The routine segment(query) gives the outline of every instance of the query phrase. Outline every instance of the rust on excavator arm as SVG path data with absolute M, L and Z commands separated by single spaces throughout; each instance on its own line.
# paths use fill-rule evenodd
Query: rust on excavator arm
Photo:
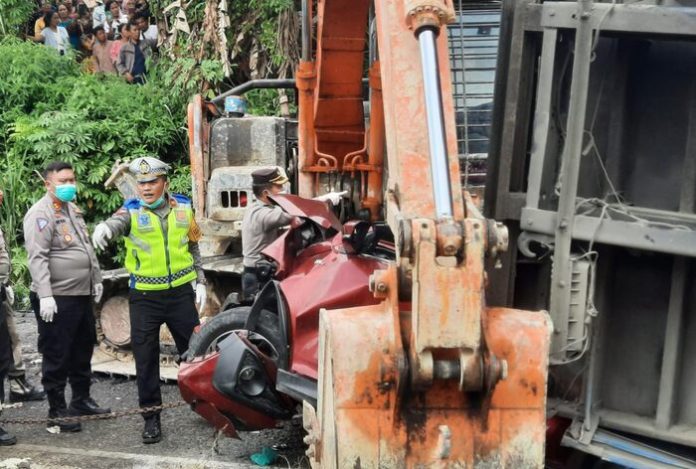
M 314 196 L 321 173 L 365 171 L 368 188 L 360 203 L 374 214 L 383 209 L 396 240 L 397 262 L 386 270 L 374 272 L 371 288 L 380 305 L 321 312 L 320 326 L 318 402 L 316 409 L 305 403 L 304 421 L 312 466 L 325 468 L 432 467 L 522 468 L 543 467 L 547 368 L 551 325 L 547 313 L 488 307 L 485 301 L 486 277 L 484 258 L 506 248 L 507 231 L 494 221 L 484 219 L 460 185 L 452 92 L 445 25 L 455 16 L 450 0 L 386 0 L 374 2 L 379 59 L 370 65 L 371 103 L 372 111 L 368 129 L 363 128 L 361 85 L 369 1 L 319 0 L 316 61 L 301 61 L 297 75 L 300 104 L 300 194 Z M 428 127 L 421 53 L 414 31 L 424 27 L 439 31 L 436 44 L 441 105 L 448 157 L 444 173 L 450 172 L 452 217 L 437 217 L 434 197 Z M 388 167 L 387 187 L 381 187 L 384 167 Z

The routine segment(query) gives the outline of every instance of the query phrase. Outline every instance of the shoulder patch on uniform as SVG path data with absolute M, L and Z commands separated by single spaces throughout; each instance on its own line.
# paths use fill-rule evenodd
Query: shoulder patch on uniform
M 135 198 L 131 198 L 126 200 L 122 208 L 124 208 L 127 210 L 134 209 L 138 209 L 141 207 L 141 203 L 139 199 Z
M 48 225 L 49 221 L 45 218 L 37 218 L 37 224 L 39 231 L 43 231 L 44 228 Z
M 191 204 L 191 199 L 183 195 L 179 194 L 171 194 L 175 200 L 179 203 L 187 204 Z

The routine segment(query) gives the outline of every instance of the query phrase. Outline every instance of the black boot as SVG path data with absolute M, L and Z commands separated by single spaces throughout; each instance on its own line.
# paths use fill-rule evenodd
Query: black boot
M 73 421 L 51 420 L 47 423 L 47 428 L 55 427 L 59 428 L 61 433 L 66 433 L 77 432 L 81 431 L 81 423 Z M 50 410 L 48 415 L 49 419 L 57 419 L 74 417 L 65 408 L 63 409 L 56 409 Z
M 67 409 L 64 395 L 64 391 L 58 391 L 54 390 L 47 393 L 49 408 L 48 419 L 54 419 L 63 418 L 71 416 Z M 66 432 L 77 432 L 81 431 L 81 425 L 79 422 L 71 421 L 64 421 L 50 420 L 47 424 L 47 428 L 58 427 L 61 433 Z
M 90 397 L 83 397 L 83 398 L 72 399 L 69 409 L 72 414 L 77 415 L 96 415 L 107 414 L 111 412 L 111 408 L 102 408 Z
M 46 393 L 33 386 L 27 381 L 25 376 L 20 376 L 15 378 L 8 378 L 10 390 L 9 399 L 10 402 L 34 401 L 40 401 L 45 399 Z
M 16 444 L 17 441 L 15 437 L 9 434 L 0 426 L 0 446 L 10 446 Z M 0 397 L 0 416 L 2 413 L 2 409 L 3 397 Z M 4 395 L 4 390 L 1 382 L 0 385 L 0 391 Z
M 145 422 L 144 429 L 142 433 L 142 440 L 144 444 L 150 444 L 157 443 L 161 441 L 161 430 L 160 415 L 156 414 L 146 417 L 145 418 Z
M 16 444 L 17 441 L 16 437 L 13 436 L 9 434 L 1 427 L 0 428 L 0 446 L 10 446 Z

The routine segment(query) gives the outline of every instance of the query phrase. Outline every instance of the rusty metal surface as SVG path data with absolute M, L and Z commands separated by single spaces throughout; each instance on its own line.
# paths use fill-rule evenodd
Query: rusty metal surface
M 194 96 L 192 103 L 188 104 L 187 115 L 189 150 L 191 166 L 193 205 L 196 213 L 199 218 L 204 216 L 205 210 L 205 196 L 207 183 L 207 179 L 205 159 L 205 154 L 207 147 L 207 137 L 209 130 L 203 99 L 201 95 L 198 94 Z
M 370 281 L 372 293 L 382 304 L 321 312 L 320 322 L 318 409 L 304 408 L 310 455 L 314 467 L 542 467 L 544 450 L 546 386 L 550 324 L 547 314 L 486 307 L 484 258 L 506 249 L 508 232 L 494 222 L 484 219 L 470 197 L 461 191 L 449 63 L 439 59 L 438 71 L 447 146 L 445 172 L 451 182 L 452 217 L 436 221 L 434 185 L 447 178 L 431 178 L 429 134 L 418 41 L 409 27 L 439 27 L 452 18 L 452 2 L 386 0 L 375 4 L 388 163 L 387 218 L 396 238 L 398 262 L 374 273 Z M 325 29 L 322 13 L 332 18 L 343 2 L 319 1 L 319 25 Z M 441 34 L 435 44 L 439 57 L 447 57 L 447 39 Z M 341 28 L 361 17 L 347 14 Z M 321 54 L 317 56 L 318 65 L 323 67 Z
M 430 179 L 428 133 L 422 94 L 423 84 L 418 44 L 412 33 L 405 25 L 406 12 L 404 2 L 396 1 L 376 2 L 376 16 L 381 68 L 389 175 L 387 190 L 393 192 L 398 201 L 399 217 L 406 219 L 434 216 L 433 187 Z M 448 155 L 457 155 L 457 144 L 452 95 L 452 85 L 447 60 L 440 60 L 440 81 L 443 103 Z M 463 219 L 463 205 L 459 173 L 458 158 L 450 157 L 450 179 L 452 183 L 453 203 L 455 210 L 454 219 L 459 220 Z M 440 35 L 437 44 L 439 57 L 447 58 L 448 48 L 446 35 Z M 394 232 L 398 231 L 397 227 L 391 226 Z
M 101 328 L 107 340 L 112 344 L 116 346 L 125 346 L 130 344 L 130 324 L 128 298 L 122 295 L 118 295 L 108 299 L 101 308 L 100 319 Z
M 126 295 L 118 295 L 110 298 L 104 303 L 100 313 L 100 322 L 102 331 L 107 341 L 112 345 L 118 347 L 122 347 L 130 345 L 131 336 L 130 331 L 129 303 Z M 174 345 L 174 341 L 166 325 L 162 325 L 160 332 L 160 343 L 164 345 Z
M 399 343 L 388 301 L 381 305 L 335 311 L 321 316 L 320 353 L 324 367 L 320 375 L 317 419 L 310 431 L 314 454 L 313 467 L 331 468 L 354 467 L 427 467 L 526 468 L 543 466 L 545 428 L 546 375 L 550 322 L 546 314 L 498 308 L 488 309 L 484 324 L 484 335 L 491 352 L 508 361 L 508 374 L 488 399 L 460 392 L 456 383 L 442 382 L 421 393 L 402 393 L 406 363 L 403 353 L 394 345 Z M 402 314 L 402 325 L 410 320 Z

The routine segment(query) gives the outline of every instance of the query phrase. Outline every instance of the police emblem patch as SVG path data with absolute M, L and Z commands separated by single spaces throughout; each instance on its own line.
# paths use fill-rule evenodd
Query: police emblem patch
M 151 168 L 148 162 L 143 158 L 140 163 L 139 166 L 139 170 L 141 174 L 146 174 L 150 173 L 151 169 Z
M 145 214 L 140 214 L 138 217 L 138 225 L 142 227 L 145 227 L 150 225 L 150 219 L 149 215 Z
M 42 231 L 48 224 L 48 220 L 44 218 L 38 218 L 37 221 L 37 223 L 39 231 Z
M 176 215 L 176 220 L 179 222 L 186 222 L 187 220 L 187 216 L 185 211 L 183 210 L 177 210 L 175 211 Z

